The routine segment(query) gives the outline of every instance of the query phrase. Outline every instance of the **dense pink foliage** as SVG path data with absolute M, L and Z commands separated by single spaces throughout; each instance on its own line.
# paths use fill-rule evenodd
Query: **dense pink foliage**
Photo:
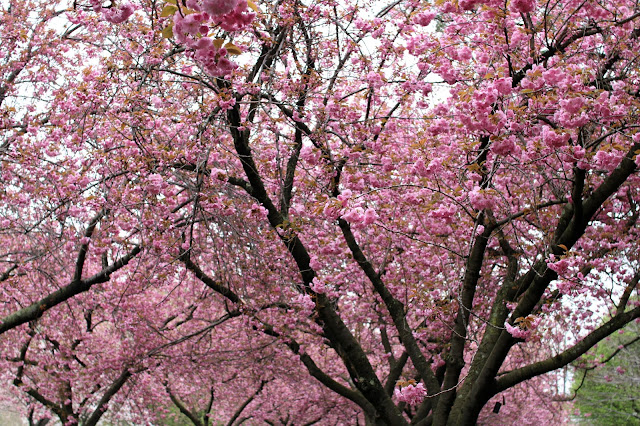
M 222 422 L 228 424 L 402 424 L 427 420 L 436 424 L 560 424 L 568 419 L 559 384 L 564 367 L 603 339 L 640 316 L 633 301 L 639 276 L 639 203 L 640 19 L 634 1 L 460 1 L 334 2 L 216 0 L 105 2 L 10 0 L 3 4 L 0 62 L 0 372 L 11 399 L 34 421 L 55 416 L 63 424 L 95 425 L 100 418 L 158 424 L 178 410 L 195 425 Z

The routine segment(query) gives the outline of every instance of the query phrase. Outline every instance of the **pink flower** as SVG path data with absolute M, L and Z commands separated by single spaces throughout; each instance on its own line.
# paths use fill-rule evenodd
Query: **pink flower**
M 567 77 L 564 71 L 557 68 L 552 68 L 543 72 L 542 76 L 545 82 L 549 85 L 556 85 Z
M 468 46 L 464 46 L 457 50 L 457 54 L 460 60 L 468 60 L 472 58 L 472 53 L 471 49 Z
M 299 295 L 295 298 L 293 302 L 299 306 L 303 311 L 308 312 L 312 312 L 315 307 L 315 304 L 310 296 L 306 294 L 302 295 Z
M 206 32 L 207 27 L 202 25 L 205 20 L 205 15 L 201 13 L 196 13 L 188 15 L 183 18 L 177 11 L 174 18 L 174 31 L 177 35 L 179 40 L 185 41 L 186 34 L 195 35 L 199 32 Z
M 378 215 L 374 209 L 368 208 L 365 212 L 363 218 L 363 222 L 365 225 L 369 225 L 373 223 L 378 219 Z
M 573 98 L 560 100 L 560 104 L 562 108 L 566 110 L 568 113 L 573 114 L 577 113 L 582 107 L 585 103 L 583 98 L 579 97 L 575 97 Z
M 529 337 L 531 332 L 523 330 L 518 327 L 515 327 L 507 323 L 505 323 L 505 328 L 514 338 L 525 339 Z
M 424 13 L 419 13 L 414 19 L 414 23 L 418 25 L 424 26 L 428 26 L 433 19 L 436 15 L 436 13 L 432 12 L 422 12 Z
M 510 333 L 514 338 L 526 340 L 530 337 L 539 324 L 542 318 L 530 315 L 525 318 L 520 318 L 516 319 L 516 326 L 512 326 L 510 323 L 505 323 L 505 327 L 506 331 Z
M 247 26 L 252 22 L 256 15 L 255 13 L 247 11 L 248 5 L 246 0 L 236 0 L 236 4 L 233 9 L 224 15 L 220 14 L 221 15 L 212 14 L 216 17 L 215 21 L 219 24 L 222 29 L 229 32 L 239 31 Z
M 554 262 L 554 259 L 550 259 L 550 260 L 547 264 L 548 267 L 554 271 L 559 275 L 564 275 L 566 274 L 568 270 L 570 265 L 568 260 L 564 258 Z
M 458 4 L 461 9 L 464 10 L 470 10 L 476 7 L 477 5 L 482 3 L 482 0 L 459 0 Z
M 150 194 L 155 195 L 159 194 L 165 185 L 162 176 L 158 174 L 152 174 L 148 176 L 148 181 L 147 190 Z
M 358 207 L 356 208 L 348 210 L 345 214 L 341 215 L 343 219 L 350 223 L 359 223 L 363 221 L 364 217 L 362 208 Z
M 475 209 L 478 210 L 490 209 L 494 207 L 496 203 L 496 201 L 493 196 L 489 194 L 486 190 L 483 190 L 476 186 L 469 194 L 469 198 L 471 206 Z
M 222 76 L 230 74 L 237 66 L 237 65 L 226 58 L 228 51 L 224 48 L 218 49 L 213 43 L 212 39 L 208 37 L 205 37 L 201 39 L 193 46 L 197 48 L 193 56 L 196 61 L 212 76 Z
M 414 164 L 412 168 L 412 173 L 416 174 L 420 176 L 425 177 L 429 175 L 429 174 L 424 162 L 420 157 Z
M 524 13 L 533 12 L 535 5 L 535 0 L 511 0 L 509 9 L 514 12 L 520 13 Z
M 493 83 L 493 87 L 497 90 L 500 95 L 506 95 L 511 93 L 512 91 L 512 80 L 509 76 L 509 78 L 501 78 L 497 80 Z
M 103 9 L 102 12 L 105 19 L 107 21 L 114 24 L 119 24 L 125 21 L 133 14 L 135 10 L 132 4 L 127 3 L 116 9 L 115 8 L 109 9 Z
M 570 135 L 567 133 L 558 133 L 552 129 L 545 127 L 542 133 L 543 140 L 549 147 L 554 148 L 559 148 L 563 146 L 568 142 Z
M 427 394 L 427 392 L 422 383 L 418 383 L 416 386 L 412 384 L 401 388 L 396 388 L 394 391 L 394 395 L 398 401 L 406 403 L 410 405 L 415 406 L 422 402 Z
M 346 206 L 347 202 L 351 197 L 352 195 L 352 191 L 348 189 L 345 189 L 342 193 L 337 196 L 337 199 L 341 202 L 343 206 Z
M 321 294 L 326 293 L 327 289 L 325 283 L 316 277 L 317 278 L 314 278 L 310 285 L 310 288 L 315 292 L 319 294 Z
M 374 72 L 370 72 L 365 76 L 365 80 L 374 88 L 378 88 L 381 87 L 384 83 L 382 76 L 378 73 Z
M 202 6 L 202 10 L 211 15 L 220 15 L 227 14 L 234 10 L 238 4 L 240 0 L 204 0 Z
M 611 171 L 617 167 L 620 161 L 621 153 L 617 152 L 612 152 L 598 151 L 594 157 L 596 168 L 604 170 Z
M 505 139 L 494 141 L 491 147 L 491 151 L 497 155 L 506 156 L 510 154 L 514 151 L 516 146 L 515 144 L 514 137 L 510 137 Z

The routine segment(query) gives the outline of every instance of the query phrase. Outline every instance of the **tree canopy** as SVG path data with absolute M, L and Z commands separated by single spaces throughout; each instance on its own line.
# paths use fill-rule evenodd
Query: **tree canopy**
M 6 0 L 1 2 L 0 105 L 0 372 L 33 425 L 55 416 L 62 424 L 95 425 L 103 416 L 136 424 L 157 423 L 176 410 L 195 424 L 328 424 L 429 425 L 562 423 L 567 417 L 555 399 L 558 372 L 640 316 L 635 294 L 639 276 L 640 14 L 635 0 L 448 0 L 420 1 L 188 0 L 76 1 Z M 594 321 L 595 307 L 612 313 L 604 324 Z

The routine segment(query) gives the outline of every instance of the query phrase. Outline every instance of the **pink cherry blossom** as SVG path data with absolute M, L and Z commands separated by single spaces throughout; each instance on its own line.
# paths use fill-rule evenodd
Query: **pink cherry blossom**
M 416 406 L 422 402 L 427 394 L 427 392 L 422 383 L 418 383 L 402 387 L 396 387 L 394 390 L 394 397 L 399 401 L 404 402 L 412 406 Z
M 202 10 L 207 13 L 211 15 L 223 15 L 229 13 L 237 7 L 241 0 L 202 0 Z
M 636 3 L 630 0 L 570 2 L 559 8 L 534 0 L 465 0 L 380 2 L 201 0 L 166 2 L 87 0 L 70 9 L 68 1 L 5 1 L 0 62 L 0 375 L 5 384 L 0 401 L 16 407 L 34 423 L 179 424 L 179 411 L 194 423 L 255 424 L 568 424 L 571 420 L 568 367 L 588 364 L 589 350 L 640 317 L 635 291 L 640 272 L 640 148 L 637 53 L 640 49 Z

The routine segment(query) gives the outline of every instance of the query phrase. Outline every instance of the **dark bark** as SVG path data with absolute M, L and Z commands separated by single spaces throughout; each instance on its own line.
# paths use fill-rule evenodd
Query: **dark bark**
M 382 421 L 388 424 L 403 425 L 406 421 L 386 392 L 361 346 L 336 312 L 326 295 L 315 293 L 310 286 L 317 273 L 310 267 L 310 257 L 304 245 L 293 230 L 286 232 L 278 232 L 286 222 L 286 219 L 276 207 L 267 192 L 253 157 L 249 144 L 249 130 L 238 131 L 242 124 L 238 104 L 227 112 L 235 149 L 252 190 L 252 195 L 267 211 L 267 219 L 286 247 L 296 264 L 302 279 L 301 290 L 310 295 L 315 303 L 318 320 L 324 334 L 343 361 L 356 387 L 375 408 L 379 417 L 376 422 Z
M 126 367 L 118 377 L 111 384 L 99 401 L 97 406 L 88 419 L 83 424 L 83 426 L 95 426 L 107 410 L 109 402 L 132 376 L 132 374 Z
M 107 282 L 112 274 L 125 266 L 136 256 L 141 252 L 141 248 L 137 246 L 126 255 L 119 259 L 111 265 L 91 277 L 81 280 L 75 280 L 58 290 L 51 293 L 38 301 L 7 316 L 0 321 L 0 334 L 33 320 L 40 318 L 46 311 L 71 298 L 81 293 L 88 291 L 93 285 Z

